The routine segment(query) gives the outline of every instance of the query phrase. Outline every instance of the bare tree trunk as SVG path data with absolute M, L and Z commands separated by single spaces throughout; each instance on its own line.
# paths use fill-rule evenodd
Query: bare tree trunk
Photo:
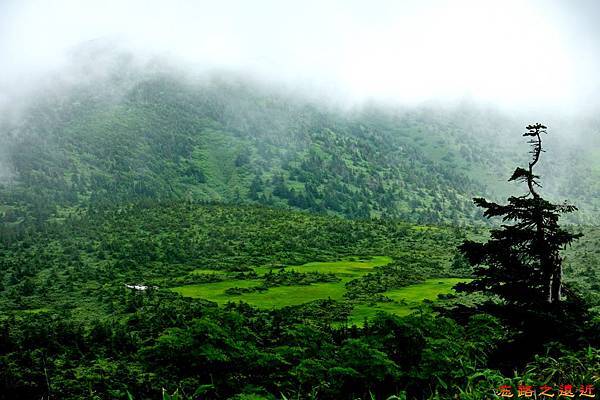
M 554 270 L 551 281 L 551 304 L 557 304 L 561 301 L 562 273 L 562 268 L 559 264 L 558 267 Z

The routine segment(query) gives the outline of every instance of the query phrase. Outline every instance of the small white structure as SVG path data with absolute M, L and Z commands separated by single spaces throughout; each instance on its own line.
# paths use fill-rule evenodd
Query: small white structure
M 125 284 L 125 287 L 130 289 L 144 291 L 150 288 L 150 286 L 140 285 L 131 285 Z M 154 289 L 158 289 L 158 287 L 156 286 L 151 287 Z

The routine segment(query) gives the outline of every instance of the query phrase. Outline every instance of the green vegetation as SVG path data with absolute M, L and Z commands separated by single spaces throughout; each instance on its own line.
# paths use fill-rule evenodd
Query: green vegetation
M 484 208 L 486 217 L 502 217 L 502 221 L 513 223 L 509 225 L 502 225 L 502 229 L 493 229 L 490 233 L 491 238 L 486 244 L 467 240 L 459 248 L 475 268 L 474 274 L 477 278 L 468 285 L 463 285 L 463 289 L 471 292 L 482 291 L 498 297 L 509 306 L 530 307 L 537 312 L 549 303 L 555 311 L 560 307 L 562 296 L 572 301 L 570 293 L 563 294 L 562 281 L 563 272 L 561 251 L 582 235 L 569 232 L 561 227 L 558 222 L 560 215 L 574 212 L 578 208 L 565 202 L 561 204 L 554 204 L 542 198 L 537 191 L 541 186 L 538 181 L 539 176 L 534 174 L 533 169 L 538 162 L 543 151 L 541 137 L 547 133 L 546 126 L 539 124 L 527 126 L 527 131 L 523 136 L 530 137 L 532 159 L 528 164 L 528 168 L 517 167 L 509 181 L 518 181 L 526 183 L 528 190 L 526 195 L 517 197 L 511 196 L 505 206 L 479 198 L 473 199 L 478 206 Z
M 334 275 L 340 278 L 338 282 L 324 283 L 313 283 L 308 286 L 300 285 L 287 285 L 243 293 L 230 293 L 231 288 L 261 288 L 260 280 L 224 280 L 219 282 L 180 286 L 171 289 L 184 296 L 209 300 L 222 304 L 241 301 L 260 308 L 270 309 L 302 304 L 321 299 L 338 300 L 344 300 L 347 291 L 345 285 L 349 282 L 373 271 L 374 267 L 387 265 L 393 261 L 390 257 L 382 256 L 376 256 L 369 259 L 361 259 L 355 256 L 350 260 L 345 260 L 329 262 L 311 262 L 298 266 L 286 267 L 281 269 L 311 273 L 315 272 Z M 349 323 L 362 324 L 365 318 L 374 316 L 378 311 L 384 311 L 400 315 L 407 315 L 424 300 L 436 300 L 439 294 L 449 294 L 456 283 L 469 280 L 464 278 L 438 278 L 426 280 L 425 282 L 387 291 L 380 293 L 387 298 L 385 302 L 353 302 L 350 306 L 354 308 L 350 316 Z M 272 267 L 259 267 L 254 270 L 265 273 L 273 271 Z M 338 321 L 345 321 L 342 317 Z
M 301 278 L 322 275 L 333 273 L 340 282 L 314 283 L 302 289 L 315 290 L 309 286 L 335 287 L 341 297 L 345 292 L 344 284 L 361 278 L 385 276 L 384 280 L 367 290 L 374 293 L 385 291 L 393 276 L 382 269 L 390 267 L 414 276 L 463 277 L 468 271 L 452 271 L 452 263 L 455 247 L 464 236 L 457 229 L 417 227 L 407 223 L 379 220 L 357 221 L 256 207 L 207 206 L 177 203 L 167 204 L 122 206 L 117 209 L 95 209 L 89 212 L 72 213 L 63 220 L 50 222 L 41 230 L 30 230 L 18 237 L 5 236 L 0 255 L 4 277 L 0 301 L 4 310 L 20 310 L 71 304 L 84 315 L 95 317 L 103 311 L 109 313 L 114 307 L 108 299 L 125 285 L 144 285 L 164 289 L 199 284 L 214 288 L 249 287 L 265 284 L 271 290 L 286 290 L 282 285 L 299 284 L 273 279 L 268 283 L 269 275 L 277 277 L 281 268 Z M 364 255 L 366 261 L 354 258 L 358 254 Z
M 497 382 L 504 382 L 500 364 L 488 360 L 513 336 L 491 316 L 473 314 L 459 323 L 445 317 L 477 301 L 451 293 L 454 283 L 467 280 L 472 272 L 454 250 L 463 239 L 486 237 L 484 228 L 462 229 L 440 226 L 433 227 L 388 220 L 350 220 L 337 217 L 246 206 L 199 205 L 180 203 L 143 204 L 75 211 L 62 218 L 1 238 L 0 357 L 4 389 L 15 398 L 39 397 L 48 393 L 61 399 L 97 398 L 127 398 L 127 391 L 138 399 L 155 398 L 163 389 L 189 399 L 199 389 L 209 398 L 227 398 L 241 393 L 269 398 L 282 395 L 307 397 L 315 391 L 323 400 L 350 393 L 362 398 L 407 393 L 408 397 L 452 396 L 460 390 L 470 390 L 477 396 L 490 393 Z M 566 256 L 566 281 L 586 295 L 592 306 L 598 298 L 587 273 L 597 281 L 597 270 L 589 270 L 599 256 L 594 250 L 600 235 L 596 229 L 588 228 L 584 237 Z M 339 281 L 300 284 L 284 279 L 260 292 L 224 294 L 229 287 L 250 288 L 264 285 L 269 274 L 304 278 L 311 274 L 334 275 Z M 554 349 L 548 354 L 568 357 L 567 350 Z M 147 290 L 127 289 L 124 285 L 147 285 Z M 525 363 L 511 366 L 526 372 Z M 378 311 L 396 314 L 379 316 Z
M 542 139 L 547 133 L 546 126 L 539 123 L 527 126 L 523 136 L 529 138 L 531 159 L 526 168 L 517 167 L 509 180 L 525 183 L 528 191 L 525 195 L 509 197 L 506 204 L 500 204 L 481 198 L 474 198 L 475 204 L 485 210 L 484 215 L 489 218 L 501 217 L 503 225 L 490 231 L 490 238 L 484 243 L 466 239 L 459 249 L 473 267 L 473 281 L 456 285 L 458 291 L 485 295 L 485 301 L 471 309 L 496 316 L 506 325 L 517 331 L 511 343 L 504 346 L 508 354 L 514 354 L 513 358 L 534 354 L 544 349 L 543 343 L 556 342 L 571 348 L 597 335 L 588 330 L 593 317 L 589 312 L 590 304 L 583 301 L 582 295 L 563 283 L 563 253 L 565 248 L 581 237 L 581 233 L 574 233 L 559 225 L 559 216 L 577 211 L 575 206 L 565 202 L 555 204 L 543 198 L 539 192 L 541 185 L 534 170 L 543 152 Z
M 0 150 L 13 173 L 11 182 L 0 182 L 0 399 L 153 399 L 157 398 L 200 399 L 360 399 L 479 400 L 492 397 L 500 384 L 595 384 L 600 370 L 600 230 L 594 226 L 568 226 L 561 236 L 583 230 L 584 236 L 563 252 L 564 288 L 576 302 L 566 316 L 522 346 L 523 332 L 546 316 L 524 321 L 509 320 L 502 307 L 491 309 L 487 290 L 466 294 L 453 289 L 458 282 L 474 286 L 481 275 L 456 248 L 466 240 L 482 243 L 496 235 L 469 202 L 473 195 L 499 196 L 507 192 L 503 185 L 489 184 L 512 167 L 514 143 L 503 134 L 513 123 L 499 115 L 468 108 L 399 111 L 372 106 L 347 113 L 243 81 L 235 82 L 210 79 L 194 84 L 165 73 L 139 73 L 124 65 L 105 82 L 42 95 L 24 113 L 24 121 L 0 120 Z M 559 172 L 545 180 L 551 197 L 568 197 L 584 209 L 572 221 L 597 221 L 598 162 L 589 158 L 598 144 L 591 138 L 585 149 L 550 141 L 564 150 L 553 165 L 540 165 L 540 170 Z M 588 171 L 578 179 L 567 179 L 575 171 Z
M 376 256 L 363 258 L 355 256 L 344 260 L 324 262 L 311 262 L 296 266 L 281 266 L 280 268 L 290 269 L 305 273 L 311 272 L 332 273 L 342 277 L 354 278 L 371 271 L 374 267 L 386 265 L 392 262 L 392 258 L 385 256 Z M 259 273 L 265 273 L 276 269 L 272 266 L 263 266 L 254 269 Z
M 239 295 L 227 295 L 224 290 L 218 290 L 223 287 L 238 287 L 237 283 L 233 286 L 231 284 L 223 285 L 220 283 L 214 287 L 210 287 L 216 284 L 210 284 L 180 287 L 173 289 L 182 295 L 199 298 L 203 298 L 223 304 L 232 301 L 242 301 L 255 306 L 263 308 L 272 308 L 281 307 L 306 303 L 318 299 L 329 299 L 339 300 L 343 299 L 344 287 L 338 283 L 322 283 L 312 284 L 306 287 L 290 286 L 275 287 L 263 292 L 246 293 Z
M 483 194 L 496 197 L 507 192 L 506 185 L 493 183 L 511 171 L 517 142 L 505 139 L 520 128 L 509 119 L 491 112 L 483 116 L 479 109 L 435 110 L 394 110 L 378 106 L 347 112 L 293 97 L 251 82 L 213 77 L 194 84 L 165 72 L 143 73 L 125 65 L 107 82 L 44 94 L 27 111 L 32 117 L 19 124 L 0 119 L 0 131 L 9 132 L 2 144 L 15 178 L 12 183 L 0 182 L 0 191 L 5 207 L 0 216 L 8 224 L 25 217 L 41 221 L 67 206 L 114 204 L 142 199 L 205 202 L 252 203 L 360 218 L 382 216 L 420 223 L 451 223 L 464 225 L 483 221 L 479 212 L 471 207 L 470 198 Z M 561 149 L 552 166 L 542 165 L 542 172 L 565 171 L 546 183 L 554 198 L 568 198 L 581 205 L 578 220 L 593 221 L 597 211 L 597 158 L 587 157 L 598 147 L 570 144 L 557 138 L 548 144 Z M 568 172 L 586 170 L 577 180 L 568 179 Z M 583 152 L 585 157 L 570 157 Z
M 365 320 L 370 318 L 380 312 L 384 312 L 401 316 L 408 315 L 416 310 L 425 301 L 436 301 L 440 295 L 447 295 L 454 292 L 453 288 L 457 283 L 468 282 L 470 279 L 460 278 L 438 278 L 436 279 L 429 279 L 421 283 L 387 291 L 383 294 L 392 301 L 388 302 L 381 302 L 373 304 L 364 303 L 355 306 L 351 314 L 350 323 L 359 324 Z

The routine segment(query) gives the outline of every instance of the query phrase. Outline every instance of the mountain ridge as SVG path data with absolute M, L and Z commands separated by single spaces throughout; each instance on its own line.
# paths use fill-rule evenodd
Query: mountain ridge
M 138 72 L 125 61 L 121 69 L 104 75 L 102 79 L 48 92 L 34 101 L 18 124 L 3 122 L 5 165 L 10 165 L 12 183 L 5 183 L 2 191 L 5 207 L 46 217 L 56 211 L 46 206 L 67 207 L 137 200 L 142 198 L 233 203 L 245 202 L 336 214 L 352 218 L 388 217 L 421 223 L 443 223 L 466 224 L 483 220 L 471 204 L 471 198 L 478 195 L 499 198 L 518 189 L 505 183 L 505 175 L 526 156 L 523 145 L 519 146 L 518 123 L 499 114 L 466 106 L 450 110 L 420 108 L 399 110 L 373 105 L 351 110 L 343 110 L 265 86 L 250 80 L 219 75 L 194 81 L 168 71 Z M 594 222 L 597 208 L 592 196 L 586 192 L 576 197 L 575 201 L 584 199 L 596 209 L 581 214 L 579 221 Z M 565 160 L 559 160 L 560 169 L 570 166 Z M 556 172 L 551 162 L 545 171 Z M 561 190 L 553 190 L 553 197 L 561 196 Z

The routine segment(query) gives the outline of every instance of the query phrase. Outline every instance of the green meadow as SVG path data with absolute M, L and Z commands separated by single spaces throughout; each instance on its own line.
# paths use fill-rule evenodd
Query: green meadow
M 421 283 L 415 284 L 385 292 L 384 295 L 394 301 L 392 302 L 381 302 L 374 304 L 361 304 L 355 305 L 350 317 L 350 323 L 355 323 L 360 324 L 364 319 L 372 316 L 379 312 L 386 312 L 402 316 L 409 314 L 425 300 L 435 301 L 440 294 L 448 294 L 453 292 L 453 286 L 460 282 L 470 281 L 470 279 L 462 278 L 432 278 Z
M 282 286 L 272 287 L 265 291 L 246 293 L 235 295 L 224 293 L 228 288 L 247 288 L 261 285 L 260 279 L 245 280 L 233 279 L 210 283 L 179 286 L 171 289 L 183 296 L 195 298 L 201 298 L 216 302 L 220 304 L 242 301 L 260 308 L 269 309 L 297 305 L 320 299 L 342 300 L 346 291 L 345 284 L 351 280 L 371 272 L 375 267 L 386 265 L 392 262 L 392 258 L 385 256 L 376 256 L 368 258 L 352 257 L 342 260 L 323 262 L 310 262 L 302 265 L 279 267 L 261 266 L 254 269 L 261 276 L 271 271 L 275 272 L 281 269 L 292 270 L 306 273 L 311 272 L 332 273 L 340 278 L 340 282 L 315 283 L 308 285 Z M 383 293 L 387 297 L 393 301 L 368 304 L 356 304 L 350 317 L 350 323 L 361 324 L 365 319 L 373 316 L 379 312 L 387 312 L 398 315 L 408 315 L 425 300 L 435 301 L 438 295 L 451 293 L 453 285 L 466 280 L 461 278 L 433 278 L 420 283 L 388 291 Z
M 196 275 L 204 275 L 202 274 L 211 275 L 217 275 L 222 274 L 222 271 L 211 269 L 207 269 L 199 268 L 192 271 L 191 274 Z

